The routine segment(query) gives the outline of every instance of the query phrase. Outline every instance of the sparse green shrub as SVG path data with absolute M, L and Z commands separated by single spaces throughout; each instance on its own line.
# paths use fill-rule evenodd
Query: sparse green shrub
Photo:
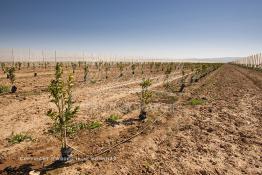
M 191 105 L 195 106 L 196 105 L 200 105 L 204 103 L 205 102 L 201 99 L 198 99 L 194 98 L 190 100 L 189 103 Z
M 117 121 L 121 118 L 117 115 L 113 114 L 111 115 L 110 116 L 110 117 L 106 119 L 106 123 L 107 123 L 112 126 L 114 126 L 120 123 Z
M 90 82 L 93 84 L 97 83 L 96 82 L 96 80 L 91 80 Z
M 117 115 L 114 114 L 110 115 L 110 116 L 107 120 L 107 121 L 111 121 L 114 122 L 120 119 L 121 118 Z
M 102 125 L 102 123 L 98 121 L 94 121 L 90 123 L 88 127 L 90 129 L 100 128 Z
M 14 134 L 12 133 L 11 137 L 7 139 L 9 143 L 13 144 L 17 144 L 22 142 L 25 141 L 32 141 L 32 137 L 26 134 L 21 133 L 17 134 Z
M 4 85 L 0 85 L 0 94 L 3 93 L 11 92 L 10 91 L 10 87 Z

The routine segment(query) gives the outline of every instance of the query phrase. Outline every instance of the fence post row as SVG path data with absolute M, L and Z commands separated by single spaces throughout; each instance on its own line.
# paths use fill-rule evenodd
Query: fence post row
M 232 62 L 235 64 L 236 64 L 244 66 L 253 68 L 257 68 L 261 69 L 262 67 L 262 53 L 258 53 L 258 54 L 251 55 L 243 58 L 241 58 L 235 61 Z

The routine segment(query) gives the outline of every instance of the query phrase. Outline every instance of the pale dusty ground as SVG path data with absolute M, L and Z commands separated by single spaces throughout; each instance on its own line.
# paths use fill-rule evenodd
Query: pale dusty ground
M 184 94 L 173 94 L 162 87 L 163 76 L 152 75 L 155 79 L 152 87 L 156 95 L 149 113 L 150 119 L 144 123 L 136 123 L 130 126 L 121 125 L 114 127 L 104 125 L 98 130 L 81 132 L 79 136 L 69 140 L 70 143 L 83 152 L 90 155 L 101 151 L 136 133 L 146 126 L 151 125 L 143 134 L 117 147 L 110 152 L 102 156 L 102 158 L 113 157 L 115 161 L 88 161 L 84 163 L 71 164 L 70 166 L 49 171 L 50 174 L 180 174 L 262 174 L 261 154 L 262 150 L 262 134 L 261 125 L 262 107 L 261 73 L 229 65 L 225 65 L 198 82 L 187 88 Z M 27 162 L 20 161 L 13 163 L 17 156 L 40 156 L 58 154 L 58 142 L 55 138 L 47 136 L 44 132 L 50 120 L 44 114 L 51 106 L 47 93 L 43 92 L 38 95 L 32 95 L 23 100 L 8 94 L 4 102 L 11 101 L 8 105 L 1 103 L 0 128 L 2 144 L 0 148 L 1 154 L 6 155 L 4 165 L 20 165 Z M 136 118 L 138 114 L 138 105 L 136 92 L 139 92 L 138 85 L 140 78 L 134 78 L 130 80 L 124 80 L 120 82 L 104 83 L 87 86 L 81 83 L 76 87 L 74 97 L 82 109 L 77 119 L 83 121 L 98 120 L 102 121 L 115 112 L 125 118 Z M 12 146 L 7 146 L 4 140 L 13 131 L 18 132 L 23 131 L 29 133 L 40 140 L 32 143 L 27 142 Z M 187 105 L 190 98 L 203 98 L 205 103 L 198 106 Z M 38 162 L 31 162 L 34 166 L 28 166 L 38 169 L 42 164 Z M 173 74 L 170 79 L 176 81 L 180 74 Z M 150 122 L 155 119 L 159 119 L 153 126 Z M 51 162 L 47 161 L 43 163 L 47 165 Z

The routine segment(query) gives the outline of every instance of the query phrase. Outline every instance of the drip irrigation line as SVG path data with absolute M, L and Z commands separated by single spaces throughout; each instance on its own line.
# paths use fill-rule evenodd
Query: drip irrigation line
M 84 160 L 78 161 L 81 162 L 85 162 L 87 160 L 91 160 L 91 159 L 102 155 L 108 152 L 109 152 L 115 148 L 133 139 L 141 134 L 148 128 L 151 126 L 153 126 L 158 120 L 158 119 L 162 117 L 165 113 L 162 114 L 151 123 L 146 126 L 138 132 L 130 137 L 121 141 L 118 143 L 110 147 L 105 150 L 102 151 L 102 152 L 91 155 L 87 155 L 87 154 L 79 150 L 68 144 L 69 148 L 70 147 L 77 152 L 82 154 L 83 155 L 89 157 Z

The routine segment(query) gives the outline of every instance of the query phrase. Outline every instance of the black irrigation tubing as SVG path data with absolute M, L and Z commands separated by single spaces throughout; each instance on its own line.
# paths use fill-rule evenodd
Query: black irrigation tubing
M 108 152 L 109 152 L 115 148 L 133 139 L 141 134 L 148 128 L 151 126 L 152 126 L 157 122 L 159 118 L 163 116 L 166 113 L 164 113 L 162 114 L 151 123 L 146 126 L 138 132 L 130 137 L 121 141 L 118 143 L 114 145 L 99 153 L 94 154 L 90 156 L 91 155 L 87 155 L 81 151 L 79 151 L 79 150 L 75 148 L 70 146 L 69 144 L 69 148 L 70 147 L 74 150 L 82 154 L 83 155 L 87 156 L 89 158 L 85 158 L 85 160 L 81 160 L 74 163 L 80 162 L 84 162 L 88 160 L 92 160 L 91 159 L 102 155 Z

